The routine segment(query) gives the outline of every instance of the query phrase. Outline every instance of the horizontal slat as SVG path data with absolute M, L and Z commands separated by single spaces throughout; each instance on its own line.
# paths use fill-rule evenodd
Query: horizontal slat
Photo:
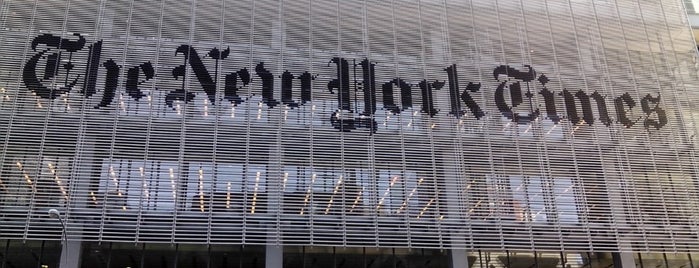
M 696 129 L 699 95 L 695 48 L 680 1 L 587 0 L 447 1 L 212 0 L 110 1 L 73 0 L 39 1 L 7 0 L 0 2 L 0 228 L 3 238 L 60 239 L 60 226 L 47 217 L 50 207 L 66 211 L 69 238 L 89 241 L 232 244 L 262 244 L 531 250 L 544 251 L 699 251 Z

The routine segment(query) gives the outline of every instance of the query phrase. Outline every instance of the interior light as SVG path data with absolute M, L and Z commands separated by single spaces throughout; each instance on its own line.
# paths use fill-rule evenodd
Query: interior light
M 309 201 L 311 193 L 312 193 L 312 188 L 314 184 L 317 174 L 313 173 L 312 176 L 311 182 L 307 189 L 306 194 L 304 201 L 304 205 L 301 210 L 299 215 L 303 215 L 304 213 L 305 208 Z
M 203 171 L 200 166 L 199 173 L 199 185 L 200 209 L 201 212 L 204 212 L 204 196 L 203 187 L 204 189 L 203 180 Z
M 68 197 L 67 192 L 60 179 L 54 165 L 53 164 L 49 162 L 47 165 L 48 165 L 50 171 L 54 177 L 54 179 L 61 192 L 66 200 L 68 200 Z
M 328 214 L 331 207 L 333 203 L 335 195 L 337 194 L 343 181 L 343 177 L 342 174 L 337 182 L 332 195 L 328 203 L 327 207 L 325 211 L 325 214 Z
M 418 219 L 426 212 L 429 207 L 435 200 L 433 197 L 423 208 L 419 214 L 416 218 Z
M 253 214 L 255 213 L 257 197 L 258 193 L 258 189 L 260 176 L 261 172 L 258 171 L 256 174 L 256 178 L 255 181 L 253 198 L 252 203 L 251 214 Z
M 358 192 L 357 197 L 356 197 L 354 202 L 350 210 L 350 212 L 351 214 L 361 199 L 362 194 L 364 190 L 364 186 L 361 191 Z
M 92 192 L 91 190 L 90 194 L 93 201 L 96 206 L 98 204 L 96 196 L 93 190 Z
M 286 188 L 287 183 L 289 174 L 287 171 L 284 175 L 283 184 L 283 190 L 287 189 Z
M 227 186 L 226 201 L 226 207 L 227 209 L 230 208 L 231 189 L 231 182 L 228 182 Z
M 24 177 L 26 182 L 30 185 L 30 187 L 34 188 L 34 187 L 33 183 L 31 179 L 27 173 L 23 168 L 22 164 L 19 161 L 15 164 L 17 164 L 19 171 L 21 171 Z
M 123 102 L 123 94 L 120 94 L 119 98 L 120 104 L 121 107 L 123 112 L 126 112 L 124 100 Z

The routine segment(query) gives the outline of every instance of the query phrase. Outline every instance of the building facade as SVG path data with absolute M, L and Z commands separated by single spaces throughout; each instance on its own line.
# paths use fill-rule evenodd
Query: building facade
M 591 267 L 624 266 L 695 267 L 691 253 L 699 249 L 697 131 L 699 100 L 696 48 L 681 0 L 542 0 L 496 1 L 435 0 L 366 1 L 354 0 L 52 0 L 46 1 L 0 0 L 0 254 L 3 267 L 108 267 Z M 48 216 L 50 208 L 61 212 L 59 220 Z

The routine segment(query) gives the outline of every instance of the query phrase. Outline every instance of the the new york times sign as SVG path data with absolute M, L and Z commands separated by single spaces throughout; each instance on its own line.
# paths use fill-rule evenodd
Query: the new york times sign
M 536 119 L 549 120 L 557 124 L 563 120 L 582 125 L 602 124 L 608 127 L 618 123 L 627 129 L 639 123 L 648 131 L 660 129 L 669 123 L 659 93 L 645 95 L 636 100 L 628 92 L 617 96 L 603 95 L 596 91 L 588 92 L 576 89 L 553 89 L 546 86 L 550 80 L 546 75 L 537 73 L 532 65 L 518 68 L 505 65 L 493 66 L 492 77 L 498 86 L 486 89 L 479 83 L 469 82 L 467 77 L 460 77 L 457 64 L 446 64 L 442 71 L 446 73 L 447 80 L 398 77 L 385 81 L 377 81 L 375 75 L 376 63 L 368 59 L 351 59 L 336 57 L 329 59 L 328 68 L 333 68 L 334 74 L 323 88 L 337 96 L 337 106 L 334 113 L 328 115 L 330 124 L 336 129 L 347 132 L 363 128 L 375 133 L 378 127 L 374 117 L 380 102 L 381 108 L 393 114 L 399 114 L 409 108 L 418 109 L 427 117 L 443 116 L 483 118 L 487 113 L 471 95 L 478 91 L 494 90 L 495 112 L 517 124 L 527 124 Z M 54 99 L 76 89 L 86 98 L 94 98 L 101 89 L 101 99 L 94 109 L 102 109 L 112 104 L 119 88 L 123 88 L 125 94 L 137 101 L 146 96 L 139 86 L 155 77 L 154 67 L 148 59 L 134 66 L 119 66 L 114 60 L 102 58 L 103 40 L 88 45 L 83 35 L 75 34 L 68 39 L 44 33 L 34 38 L 30 47 L 36 52 L 25 64 L 22 75 L 24 84 L 40 98 Z M 237 106 L 247 101 L 246 94 L 260 94 L 264 105 L 270 109 L 282 105 L 292 108 L 303 106 L 312 101 L 312 82 L 319 77 L 309 72 L 293 73 L 286 71 L 278 74 L 270 72 L 263 62 L 256 63 L 254 69 L 225 70 L 221 75 L 217 72 L 222 61 L 229 60 L 230 49 L 195 48 L 189 45 L 181 45 L 175 49 L 173 56 L 182 58 L 184 64 L 172 67 L 172 79 L 183 80 L 187 72 L 192 72 L 201 91 L 185 90 L 185 85 L 176 89 L 169 89 L 164 100 L 171 109 L 175 101 L 190 103 L 196 98 L 207 98 L 209 103 L 217 105 L 217 89 L 223 88 L 223 100 Z M 434 99 L 435 91 L 446 90 L 449 94 L 449 107 L 436 107 Z M 87 60 L 82 67 L 72 60 L 75 53 L 87 53 Z M 99 72 L 105 72 L 104 86 L 96 85 Z M 363 111 L 353 111 L 353 102 L 362 102 Z M 260 79 L 261 88 L 251 88 L 252 79 Z M 361 92 L 362 98 L 352 98 L 352 90 Z M 544 107 L 535 107 L 531 105 L 535 97 Z M 277 95 L 275 83 L 280 83 L 281 95 Z M 223 86 L 217 86 L 220 76 L 225 77 Z M 566 106 L 558 108 L 557 99 Z M 66 79 L 57 80 L 59 75 Z M 123 73 L 127 79 L 120 78 Z

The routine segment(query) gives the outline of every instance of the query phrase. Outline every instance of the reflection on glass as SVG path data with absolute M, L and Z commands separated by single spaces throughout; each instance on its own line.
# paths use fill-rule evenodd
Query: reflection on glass
M 545 178 L 529 176 L 485 176 L 489 194 L 485 196 L 474 196 L 474 207 L 469 211 L 480 218 L 487 218 L 531 222 L 549 222 L 558 221 L 568 223 L 578 223 L 578 205 L 575 194 L 580 191 L 571 178 Z M 476 178 L 470 183 L 471 187 L 484 187 Z
M 61 248 L 60 241 L 10 240 L 4 240 L 0 239 L 0 267 L 34 267 L 57 268 L 59 263 Z

